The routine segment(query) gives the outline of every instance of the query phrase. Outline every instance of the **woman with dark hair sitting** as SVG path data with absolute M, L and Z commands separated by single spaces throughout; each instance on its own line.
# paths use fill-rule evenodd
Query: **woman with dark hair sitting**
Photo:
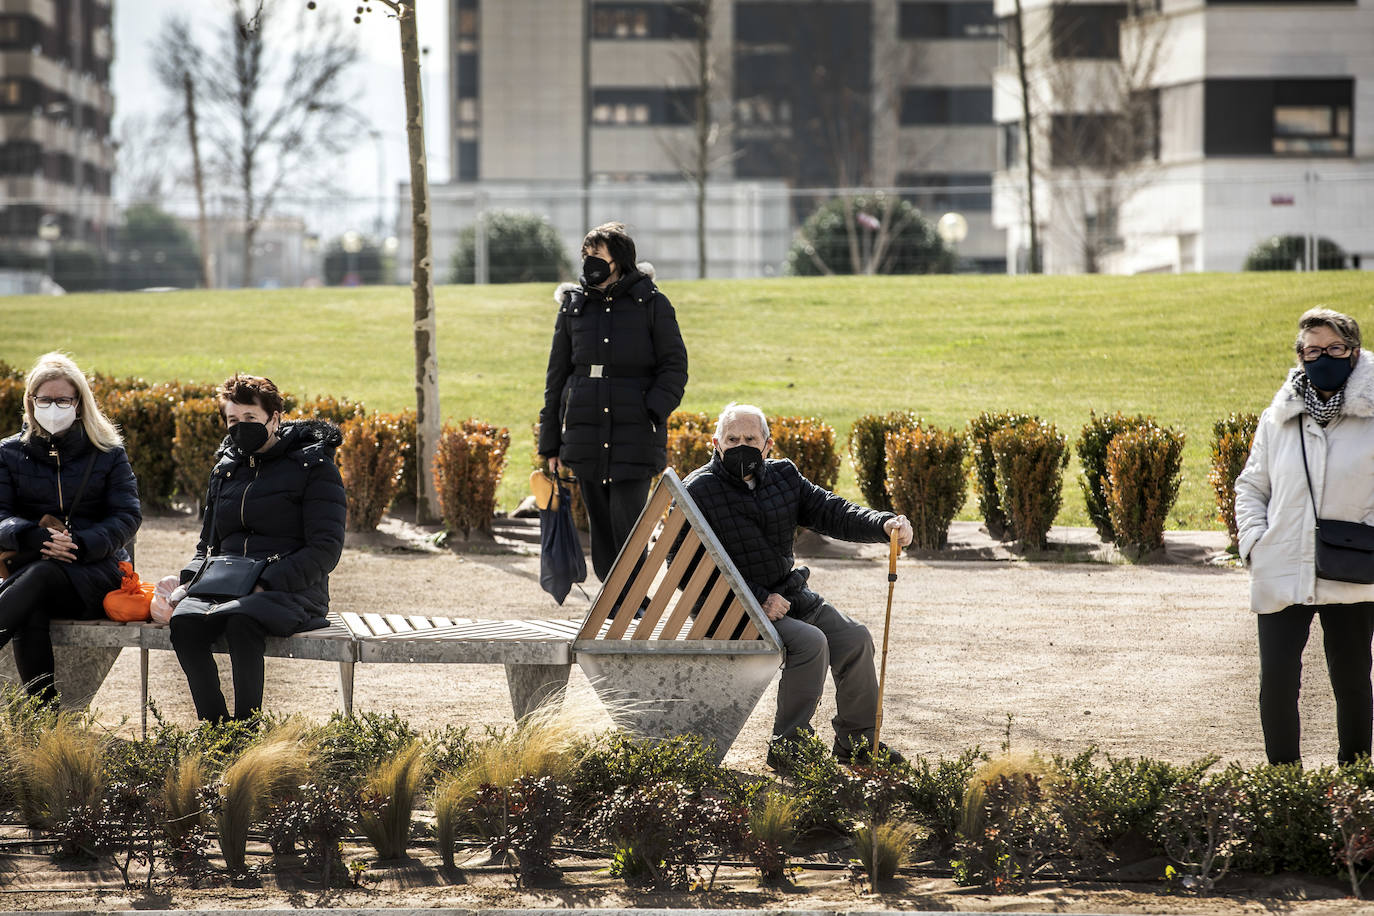
M 262 707 L 266 636 L 283 636 L 327 626 L 328 576 L 340 559 L 345 529 L 345 493 L 333 455 L 342 438 L 337 426 L 321 420 L 282 421 L 283 400 L 276 386 L 267 378 L 236 374 L 222 385 L 216 396 L 228 432 L 210 476 L 202 531 L 195 556 L 181 572 L 182 586 L 172 593 L 171 641 L 187 678 L 198 717 L 219 722 L 229 718 L 211 646 L 222 636 L 228 644 L 234 683 L 234 719 L 246 719 Z M 243 595 L 188 595 L 210 554 L 266 561 L 256 581 Z
M 106 593 L 121 586 L 118 562 L 130 560 L 126 548 L 142 522 L 137 484 L 117 429 L 100 411 L 84 374 L 68 356 L 55 352 L 41 356 L 27 377 L 22 432 L 0 442 L 0 563 L 0 647 L 12 640 L 17 671 L 29 694 L 50 702 L 56 699 L 53 652 L 48 623 L 53 618 L 97 619 L 103 616 L 102 602 Z

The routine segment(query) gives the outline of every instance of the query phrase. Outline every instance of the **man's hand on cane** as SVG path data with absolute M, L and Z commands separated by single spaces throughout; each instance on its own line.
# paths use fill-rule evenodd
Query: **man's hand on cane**
M 884 531 L 890 535 L 895 529 L 898 533 L 899 542 L 902 547 L 909 547 L 914 537 L 914 533 L 909 520 L 903 515 L 898 515 L 884 523 Z

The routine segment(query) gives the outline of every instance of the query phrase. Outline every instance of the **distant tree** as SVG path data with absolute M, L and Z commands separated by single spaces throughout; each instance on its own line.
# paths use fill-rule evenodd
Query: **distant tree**
M 351 271 L 357 275 L 359 283 L 363 285 L 381 285 L 389 282 L 391 262 L 374 239 L 364 239 L 360 250 L 351 255 L 344 249 L 341 239 L 336 239 L 327 247 L 324 259 L 324 280 L 326 285 L 333 286 L 342 285 L 350 271 L 350 258 L 352 262 Z
M 107 288 L 123 290 L 153 287 L 196 288 L 201 281 L 201 261 L 199 252 L 191 236 L 174 217 L 152 204 L 145 203 L 132 206 L 126 211 L 124 224 L 118 231 L 115 251 L 118 258 L 108 265 Z
M 1272 237 L 1257 244 L 1247 255 L 1244 266 L 1245 271 L 1266 271 L 1308 269 L 1307 239 L 1300 235 L 1285 235 Z M 1338 244 L 1326 237 L 1316 238 L 1317 270 L 1337 270 L 1346 267 L 1346 253 Z
M 203 90 L 202 55 L 193 35 L 189 19 L 183 15 L 173 15 L 164 21 L 162 29 L 151 51 L 151 55 L 158 80 L 172 99 L 170 126 L 185 126 L 192 168 L 192 179 L 197 205 L 197 229 L 200 257 L 200 282 L 206 289 L 214 286 L 209 264 L 209 241 L 205 197 L 204 165 L 201 152 L 198 101 Z
M 491 283 L 555 282 L 572 276 L 572 267 L 560 236 L 544 217 L 528 212 L 509 210 L 487 210 L 483 216 L 488 257 L 488 276 Z M 454 283 L 467 284 L 475 283 L 476 228 L 471 225 L 460 232 L 453 275 Z
M 788 273 L 809 276 L 827 274 L 904 274 L 953 272 L 956 261 L 954 254 L 947 248 L 931 223 L 911 203 L 889 194 L 847 196 L 831 200 L 812 213 L 805 221 L 787 256 Z
M 219 165 L 237 186 L 244 235 L 242 285 L 252 286 L 254 236 L 284 190 L 312 178 L 310 164 L 321 157 L 340 154 L 356 139 L 356 124 L 344 115 L 351 101 L 351 89 L 345 82 L 359 58 L 357 43 L 339 15 L 308 14 L 302 5 L 294 22 L 280 22 L 276 13 L 286 0 L 226 0 L 227 11 L 218 49 L 203 60 L 204 83 L 215 113 L 208 132 L 219 157 Z

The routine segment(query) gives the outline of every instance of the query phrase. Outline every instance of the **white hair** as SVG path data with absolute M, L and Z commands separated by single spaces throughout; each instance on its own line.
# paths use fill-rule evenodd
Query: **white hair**
M 723 440 L 726 427 L 742 417 L 754 417 L 760 424 L 765 441 L 769 438 L 769 424 L 763 411 L 758 407 L 753 405 L 731 402 L 724 407 L 718 417 L 715 429 L 715 439 Z

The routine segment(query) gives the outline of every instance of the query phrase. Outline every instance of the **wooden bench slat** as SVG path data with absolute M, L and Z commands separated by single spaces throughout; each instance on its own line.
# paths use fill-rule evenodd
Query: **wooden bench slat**
M 601 624 L 605 622 L 625 585 L 634 565 L 616 562 L 581 630 L 581 638 L 591 638 L 600 631 Z M 670 505 L 670 495 L 667 487 L 659 486 L 655 490 L 620 553 L 624 557 L 638 557 L 645 549 L 652 533 L 660 518 Z
M 436 617 L 438 616 L 430 618 L 435 627 L 446 627 L 452 625 L 452 619 L 445 617 Z
M 736 627 L 745 615 L 745 607 L 736 597 L 732 598 L 720 623 L 710 638 L 724 640 L 730 640 Z
M 688 640 L 702 639 L 723 610 L 727 596 L 731 596 L 731 587 L 726 577 L 722 574 L 708 595 L 706 602 L 687 635 Z
M 375 613 L 366 613 L 361 616 L 372 635 L 383 635 L 391 632 L 390 628 L 381 614 Z
M 622 639 L 632 624 L 637 628 L 641 625 L 635 616 L 649 592 L 649 587 L 657 576 L 682 528 L 685 520 L 681 513 L 671 513 L 657 542 L 642 565 L 634 584 L 621 599 L 621 612 L 602 638 L 611 640 Z M 658 615 L 648 617 L 658 603 L 658 597 L 664 587 L 663 582 L 655 585 L 655 593 L 651 598 L 644 617 L 650 622 L 642 625 L 651 627 Z M 694 540 L 696 536 L 689 531 L 685 534 L 688 540 Z
M 697 550 L 698 565 L 687 585 L 678 597 L 674 610 L 654 638 L 659 639 L 676 639 L 695 604 L 701 596 L 710 577 L 717 572 L 713 563 L 703 547 Z M 722 582 L 724 577 L 717 574 Z M 635 639 L 641 638 L 636 632 Z
M 406 619 L 414 630 L 416 631 L 433 629 L 433 624 L 429 618 L 419 615 L 408 615 Z
M 400 614 L 391 613 L 383 615 L 383 618 L 393 633 L 408 633 L 413 632 L 414 628 L 404 616 Z

